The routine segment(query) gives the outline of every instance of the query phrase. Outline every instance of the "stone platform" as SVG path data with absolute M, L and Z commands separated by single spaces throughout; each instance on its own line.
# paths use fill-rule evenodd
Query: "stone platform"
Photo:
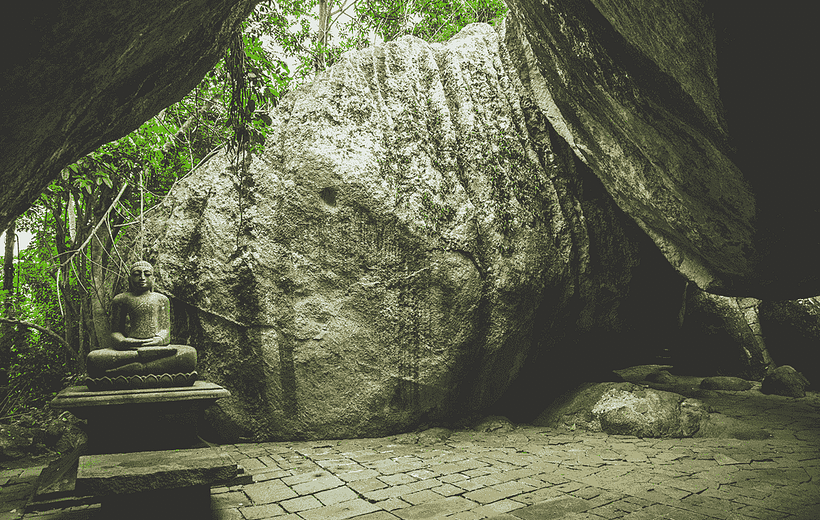
M 76 416 L 89 422 L 87 431 L 89 438 L 88 453 L 110 453 L 172 449 L 193 447 L 197 441 L 196 423 L 202 411 L 218 399 L 230 396 L 230 392 L 218 385 L 197 380 L 192 386 L 144 389 L 93 391 L 84 386 L 70 387 L 60 392 L 50 405 L 54 409 L 67 410 Z

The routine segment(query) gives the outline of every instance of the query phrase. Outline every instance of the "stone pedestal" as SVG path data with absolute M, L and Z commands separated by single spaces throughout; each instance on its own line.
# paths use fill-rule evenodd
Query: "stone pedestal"
M 79 418 L 87 420 L 88 443 L 51 464 L 41 474 L 27 509 L 47 509 L 75 503 L 100 502 L 100 497 L 92 492 L 94 487 L 76 490 L 79 459 L 85 455 L 118 454 L 154 451 L 169 454 L 205 445 L 197 436 L 197 423 L 204 410 L 218 399 L 231 396 L 227 390 L 216 384 L 198 381 L 191 386 L 181 387 L 122 390 L 92 391 L 84 386 L 70 387 L 60 392 L 50 405 L 54 409 L 67 410 Z M 128 501 L 133 499 L 137 502 L 148 499 L 156 501 L 174 496 L 157 486 L 140 498 L 124 495 L 117 498 L 102 500 L 110 503 L 107 508 L 128 510 L 132 505 Z M 209 492 L 209 483 L 190 484 L 177 492 L 191 496 L 191 503 L 201 503 Z M 134 455 L 144 458 L 142 453 Z
M 62 391 L 50 404 L 52 408 L 69 411 L 78 417 L 88 421 L 87 431 L 89 438 L 87 453 L 114 453 L 191 448 L 198 442 L 196 426 L 197 421 L 204 409 L 213 404 L 217 399 L 230 396 L 228 391 L 216 384 L 198 381 L 193 386 L 129 390 L 90 391 L 86 386 L 70 387 Z

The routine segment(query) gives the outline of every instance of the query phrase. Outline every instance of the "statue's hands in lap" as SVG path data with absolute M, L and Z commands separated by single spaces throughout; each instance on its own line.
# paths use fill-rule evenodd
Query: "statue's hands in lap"
M 159 338 L 153 338 L 141 339 L 121 336 L 117 338 L 115 335 L 115 345 L 120 350 L 134 350 L 144 346 L 159 345 L 159 342 L 154 342 Z
M 176 355 L 178 349 L 174 346 L 146 346 L 137 348 L 139 362 L 147 362 L 156 359 Z
M 139 344 L 134 344 L 132 348 L 139 347 L 150 347 L 167 345 L 167 342 L 163 343 L 163 338 L 160 336 L 156 336 L 149 338 L 136 340 Z M 126 340 L 133 340 L 136 338 L 126 338 Z

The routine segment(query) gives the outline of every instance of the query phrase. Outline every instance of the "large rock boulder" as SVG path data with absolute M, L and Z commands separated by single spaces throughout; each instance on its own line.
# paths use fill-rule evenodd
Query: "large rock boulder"
M 820 294 L 820 273 L 814 264 L 820 250 L 820 237 L 804 232 L 820 226 L 820 217 L 814 197 L 810 132 L 802 132 L 817 116 L 815 94 L 806 64 L 811 61 L 811 20 L 807 17 L 761 4 L 738 11 L 731 5 L 712 2 L 621 0 L 509 0 L 509 19 L 521 27 L 528 60 L 518 63 L 539 87 L 535 99 L 554 127 L 603 182 L 620 207 L 650 235 L 672 265 L 702 289 L 726 295 L 789 298 Z M 760 114 L 761 103 L 772 101 L 763 118 Z M 771 132 L 771 128 L 799 130 Z M 760 27 L 768 28 L 762 38 Z
M 584 385 L 567 394 L 541 413 L 533 424 L 541 426 L 559 427 L 623 435 L 634 435 L 640 437 L 692 437 L 709 421 L 709 408 L 700 401 L 677 394 L 643 387 L 629 383 L 600 383 Z
M 773 365 L 761 327 L 758 311 L 761 302 L 757 299 L 716 295 L 699 290 L 693 284 L 688 288 L 681 330 L 681 340 L 671 359 L 677 373 L 693 375 L 733 375 L 760 381 Z
M 644 298 L 670 283 L 675 286 L 671 316 L 675 319 L 683 282 L 582 167 L 536 107 L 528 84 L 516 75 L 508 36 L 485 25 L 472 25 L 444 45 L 429 45 L 411 36 L 346 56 L 312 83 L 285 98 L 276 112 L 266 151 L 236 168 L 225 155 L 216 157 L 177 185 L 164 203 L 146 219 L 147 256 L 154 262 L 159 288 L 173 298 L 175 336 L 198 348 L 203 376 L 230 389 L 232 398 L 220 400 L 209 416 L 212 431 L 226 438 L 344 437 L 385 434 L 486 409 L 504 393 L 532 359 L 549 364 L 550 381 L 559 380 L 582 360 L 589 367 L 635 350 L 621 347 L 606 332 L 633 334 L 656 317 L 651 309 L 666 309 L 663 296 Z M 658 257 L 650 270 L 640 254 L 647 244 Z M 578 342 L 578 332 L 595 340 Z M 530 376 L 544 381 L 543 371 Z
M 0 186 L 0 231 L 27 208 L 63 167 L 105 143 L 123 136 L 189 92 L 220 58 L 231 34 L 238 30 L 258 0 L 187 0 L 171 3 L 161 0 L 148 0 L 137 2 L 109 2 L 101 0 L 80 0 L 69 2 L 21 3 L 3 14 L 2 40 L 5 57 L 0 83 Z

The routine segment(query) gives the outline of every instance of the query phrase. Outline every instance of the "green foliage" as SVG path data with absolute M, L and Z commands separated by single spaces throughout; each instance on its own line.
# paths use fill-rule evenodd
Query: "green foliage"
M 256 63 L 260 63 L 259 54 L 264 55 L 267 70 L 271 71 L 269 88 L 272 94 L 279 96 L 285 92 L 291 80 L 295 78 L 304 78 L 314 73 L 314 64 L 321 50 L 311 43 L 311 21 L 316 20 L 315 8 L 317 4 L 317 0 L 283 0 L 278 2 L 266 1 L 261 2 L 247 21 L 246 42 L 252 49 L 247 55 Z M 293 76 L 284 60 L 274 60 L 266 50 L 265 41 L 274 42 L 285 59 L 294 59 L 299 63 Z
M 6 389 L 0 389 L 0 417 L 15 416 L 45 405 L 64 385 L 66 381 L 76 374 L 76 361 L 52 338 L 28 327 L 0 324 L 0 350 L 4 355 L 2 368 L 6 377 Z M 57 281 L 55 276 L 49 274 L 51 258 L 55 252 L 53 240 L 49 240 L 43 227 L 29 230 L 36 231 L 34 239 L 41 246 L 23 249 L 15 270 L 14 293 L 0 295 L 7 309 L 11 308 L 14 319 L 41 325 L 61 335 L 65 332 L 57 296 Z M 33 223 L 23 221 L 21 228 Z
M 8 372 L 8 388 L 0 403 L 0 417 L 16 416 L 46 405 L 73 375 L 73 371 L 62 350 L 43 341 L 39 334 L 28 329 L 20 329 L 2 337 L 1 341 L 8 342 L 13 359 Z
M 297 84 L 310 79 L 315 73 L 336 62 L 344 51 L 365 48 L 377 41 L 390 41 L 404 35 L 411 34 L 430 42 L 446 41 L 468 24 L 479 22 L 495 24 L 506 16 L 507 8 L 503 0 L 285 0 L 274 2 L 269 0 L 261 2 L 248 21 L 245 33 L 246 47 L 253 41 L 256 49 L 266 49 L 265 42 L 271 42 L 284 59 L 296 63 L 294 71 L 289 70 L 283 60 L 272 60 L 268 54 L 264 70 L 272 71 L 270 84 L 276 87 L 271 90 L 280 95 L 292 82 Z M 252 51 L 246 51 L 253 63 L 264 63 Z
M 383 41 L 389 41 L 406 34 L 410 34 L 430 42 L 439 41 L 446 41 L 468 24 L 480 22 L 494 24 L 501 20 L 507 12 L 506 6 L 502 0 L 423 0 L 419 2 L 412 0 L 368 0 L 357 3 L 354 19 L 349 26 L 350 35 L 367 35 L 374 31 Z

